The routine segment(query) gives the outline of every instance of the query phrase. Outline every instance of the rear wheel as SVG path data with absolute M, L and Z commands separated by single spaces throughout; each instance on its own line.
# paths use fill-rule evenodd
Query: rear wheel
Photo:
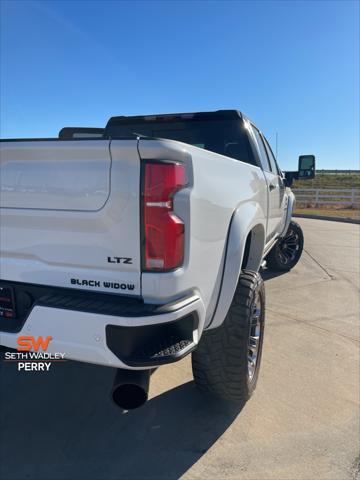
M 204 332 L 198 347 L 192 354 L 192 366 L 195 383 L 200 389 L 208 393 L 214 394 L 221 398 L 243 404 L 251 395 L 255 389 L 258 377 L 261 359 L 264 329 L 265 297 L 264 283 L 259 273 L 244 270 L 241 275 L 228 313 L 222 325 L 215 329 Z
M 266 264 L 269 269 L 280 271 L 288 271 L 294 267 L 298 262 L 301 256 L 303 250 L 304 240 L 302 229 L 298 223 L 291 221 L 285 236 L 283 238 L 279 239 L 266 258 Z

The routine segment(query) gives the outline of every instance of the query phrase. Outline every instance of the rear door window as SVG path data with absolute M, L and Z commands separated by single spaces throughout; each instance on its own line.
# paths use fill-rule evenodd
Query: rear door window
M 271 172 L 271 167 L 265 147 L 259 131 L 254 125 L 251 125 L 251 129 L 254 136 L 258 149 L 261 163 L 264 171 Z
M 262 135 L 262 139 L 263 138 L 266 150 L 268 156 L 272 171 L 275 173 L 280 175 L 280 170 L 277 164 L 275 157 L 269 144 L 266 138 Z

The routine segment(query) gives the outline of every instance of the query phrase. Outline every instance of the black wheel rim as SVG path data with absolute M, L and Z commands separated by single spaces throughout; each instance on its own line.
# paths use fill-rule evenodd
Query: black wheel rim
M 260 295 L 258 291 L 255 294 L 252 310 L 250 322 L 249 334 L 248 343 L 248 377 L 250 382 L 252 381 L 255 375 L 258 366 L 260 353 L 261 353 L 261 342 L 262 330 L 261 326 L 262 312 L 262 304 Z
M 279 243 L 277 247 L 277 252 L 279 260 L 282 264 L 286 265 L 292 263 L 296 258 L 298 254 L 300 247 L 300 238 L 298 233 L 294 229 L 290 228 L 285 236 Z

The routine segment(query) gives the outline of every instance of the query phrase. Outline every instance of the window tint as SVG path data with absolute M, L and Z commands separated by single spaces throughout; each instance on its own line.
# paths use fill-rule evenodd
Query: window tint
M 132 123 L 131 121 L 110 125 L 107 133 L 111 138 L 132 137 L 134 133 L 152 137 L 162 138 L 174 140 L 186 143 L 195 146 L 251 164 L 256 165 L 249 141 L 241 120 L 202 120 L 177 118 L 173 120 L 160 121 L 149 119 Z
M 264 142 L 268 156 L 271 166 L 273 172 L 277 174 L 280 174 L 280 170 L 278 167 L 275 157 L 269 144 L 265 137 L 263 135 Z
M 264 171 L 271 171 L 267 153 L 259 131 L 258 132 L 257 128 L 252 125 L 251 124 L 251 128 L 255 138 L 258 148 L 260 156 L 261 163 Z

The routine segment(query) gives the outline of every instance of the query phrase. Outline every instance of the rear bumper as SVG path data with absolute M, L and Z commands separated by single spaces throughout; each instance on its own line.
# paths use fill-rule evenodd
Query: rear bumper
M 65 353 L 65 358 L 75 360 L 114 367 L 131 369 L 150 368 L 180 360 L 195 348 L 201 336 L 204 325 L 205 309 L 201 298 L 195 294 L 165 305 L 154 305 L 144 304 L 141 300 L 112 295 L 23 284 L 15 282 L 6 282 L 1 281 L 0 285 L 10 286 L 14 288 L 17 300 L 17 319 L 0 318 L 0 345 L 16 349 L 18 336 L 29 335 L 36 337 L 52 337 L 47 349 L 47 353 Z M 19 302 L 26 298 L 26 308 Z

